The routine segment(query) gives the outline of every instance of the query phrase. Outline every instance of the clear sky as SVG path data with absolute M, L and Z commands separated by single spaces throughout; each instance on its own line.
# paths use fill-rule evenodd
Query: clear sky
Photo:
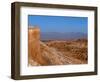
M 35 26 L 36 25 L 40 27 L 41 32 L 63 32 L 61 33 L 68 32 L 78 32 L 87 33 L 88 23 L 88 18 L 86 17 L 77 17 L 63 16 L 47 16 L 43 15 L 45 16 L 39 15 L 29 15 L 28 18 L 28 26 Z

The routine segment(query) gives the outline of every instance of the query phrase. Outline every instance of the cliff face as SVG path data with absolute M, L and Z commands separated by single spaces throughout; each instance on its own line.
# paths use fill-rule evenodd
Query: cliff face
M 46 63 L 41 55 L 40 50 L 40 29 L 38 28 L 31 28 L 27 31 L 29 31 L 28 34 L 28 50 L 29 62 L 31 58 L 32 62 L 33 62 L 33 60 L 38 63 L 41 64 L 46 64 Z
M 47 44 L 41 41 L 40 40 L 40 29 L 38 28 L 29 28 L 28 33 L 28 58 L 29 62 L 28 60 L 29 65 L 33 66 L 46 65 L 59 65 L 74 64 L 78 64 L 87 63 L 85 62 L 80 60 L 74 57 L 71 56 L 73 55 L 68 55 L 71 53 L 67 53 L 67 55 L 64 55 L 65 50 L 63 53 L 59 50 L 56 48 L 48 46 Z M 52 45 L 56 45 L 57 41 L 55 44 Z M 61 44 L 62 46 L 62 43 Z

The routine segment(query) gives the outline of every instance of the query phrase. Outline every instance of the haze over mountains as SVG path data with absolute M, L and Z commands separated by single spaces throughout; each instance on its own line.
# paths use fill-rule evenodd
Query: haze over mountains
M 41 32 L 40 36 L 41 38 L 41 40 L 67 40 L 78 39 L 85 38 L 86 39 L 87 38 L 87 34 L 86 33 L 76 32 L 69 32 L 65 33 L 55 32 Z

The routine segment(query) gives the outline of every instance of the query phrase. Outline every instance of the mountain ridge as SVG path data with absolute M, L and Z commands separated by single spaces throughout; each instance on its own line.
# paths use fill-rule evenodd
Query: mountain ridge
M 75 39 L 87 38 L 87 34 L 86 33 L 76 32 L 63 32 L 65 33 L 57 32 L 41 32 L 40 36 L 41 40 L 67 40 L 72 39 L 70 40 Z

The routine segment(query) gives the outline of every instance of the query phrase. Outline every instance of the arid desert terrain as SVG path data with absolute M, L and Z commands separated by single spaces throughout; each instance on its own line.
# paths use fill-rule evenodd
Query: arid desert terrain
M 38 28 L 29 28 L 28 33 L 28 65 L 31 66 L 43 66 L 56 65 L 60 65 L 75 64 L 85 64 L 89 62 L 87 62 L 88 60 L 87 43 L 87 39 L 82 39 L 84 38 L 79 39 L 69 40 L 40 40 L 40 29 Z

